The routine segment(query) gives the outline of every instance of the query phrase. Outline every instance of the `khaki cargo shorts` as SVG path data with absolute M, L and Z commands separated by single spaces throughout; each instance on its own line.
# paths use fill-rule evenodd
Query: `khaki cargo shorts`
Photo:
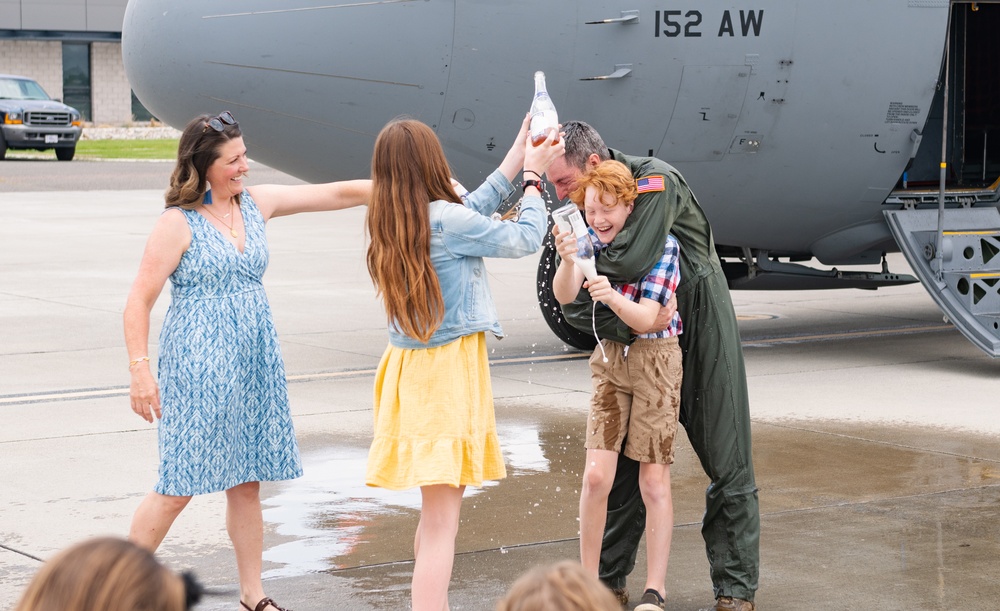
M 674 440 L 678 427 L 680 396 L 682 377 L 682 354 L 677 337 L 651 339 L 639 338 L 630 346 L 611 341 L 604 342 L 609 362 L 604 363 L 600 347 L 596 348 L 590 359 L 594 392 L 589 413 L 585 448 L 621 452 L 634 460 L 647 463 L 672 464 L 674 459 Z

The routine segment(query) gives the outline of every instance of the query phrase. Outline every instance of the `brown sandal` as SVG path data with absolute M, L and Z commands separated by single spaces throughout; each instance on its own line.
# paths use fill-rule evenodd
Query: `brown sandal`
M 291 610 L 280 607 L 274 600 L 269 597 L 265 597 L 258 602 L 256 606 L 252 608 L 241 600 L 240 603 L 247 611 L 262 611 L 269 605 L 278 611 L 291 611 Z

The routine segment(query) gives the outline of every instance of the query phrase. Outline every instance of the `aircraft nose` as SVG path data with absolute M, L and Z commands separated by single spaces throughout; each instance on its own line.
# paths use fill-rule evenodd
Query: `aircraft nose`
M 433 125 L 440 121 L 451 58 L 455 7 L 433 2 L 365 3 L 304 7 L 274 0 L 232 4 L 206 3 L 200 0 L 129 0 L 122 31 L 123 58 L 128 79 L 139 100 L 158 118 L 180 128 L 194 115 L 230 109 L 238 116 L 251 157 L 313 182 L 368 175 L 374 137 L 386 122 L 403 113 Z M 288 159 L 299 159 L 295 167 L 288 167 Z M 403 59 L 421 57 L 420 63 Z M 255 150 L 255 142 L 268 144 Z

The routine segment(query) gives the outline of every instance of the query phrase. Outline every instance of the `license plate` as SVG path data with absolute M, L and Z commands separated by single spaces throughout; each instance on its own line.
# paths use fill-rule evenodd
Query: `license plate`
M 58 134 L 48 134 L 44 136 L 44 142 L 47 144 L 51 144 L 58 143 L 59 139 Z

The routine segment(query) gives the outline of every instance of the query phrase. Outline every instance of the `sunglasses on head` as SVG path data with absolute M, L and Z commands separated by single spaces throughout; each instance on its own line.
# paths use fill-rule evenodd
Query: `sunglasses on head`
M 219 115 L 208 120 L 203 128 L 203 132 L 207 130 L 209 127 L 218 132 L 223 132 L 227 125 L 233 126 L 238 124 L 230 111 L 224 111 Z

